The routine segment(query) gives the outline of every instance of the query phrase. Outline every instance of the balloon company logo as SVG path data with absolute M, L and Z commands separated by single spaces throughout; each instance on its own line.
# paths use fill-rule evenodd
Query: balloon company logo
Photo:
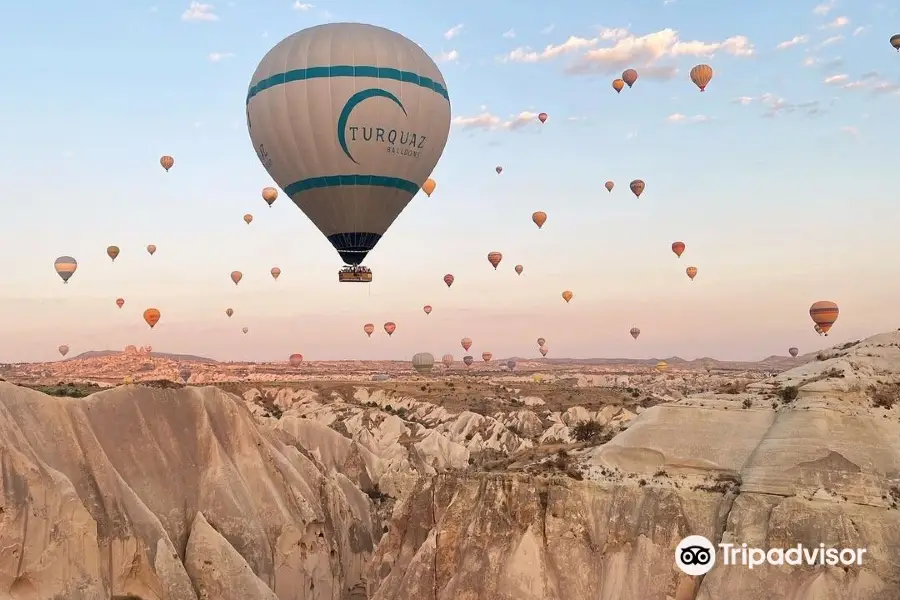
M 389 154 L 417 159 L 421 156 L 421 152 L 425 147 L 427 136 L 417 133 L 395 128 L 389 128 L 366 124 L 351 124 L 350 120 L 353 110 L 363 101 L 373 98 L 382 98 L 391 101 L 408 117 L 405 108 L 399 99 L 391 93 L 385 90 L 377 88 L 370 88 L 356 93 L 349 98 L 340 113 L 337 124 L 337 136 L 340 147 L 346 156 L 355 163 L 359 164 L 350 151 L 349 144 L 356 142 L 373 143 L 383 145 Z

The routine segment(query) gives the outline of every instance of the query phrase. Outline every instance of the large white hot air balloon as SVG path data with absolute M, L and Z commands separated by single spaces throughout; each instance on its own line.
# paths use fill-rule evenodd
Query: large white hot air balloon
M 339 274 L 340 281 L 371 281 L 371 272 L 359 265 L 430 176 L 446 144 L 450 126 L 450 102 L 444 79 L 433 59 L 415 43 L 400 34 L 381 27 L 355 23 L 332 23 L 304 29 L 284 39 L 264 56 L 251 80 L 246 101 L 247 127 L 258 157 L 274 180 L 332 244 L 348 267 Z

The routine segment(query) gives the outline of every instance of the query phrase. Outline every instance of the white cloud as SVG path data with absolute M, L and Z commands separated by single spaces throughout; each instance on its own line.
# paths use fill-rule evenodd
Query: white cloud
M 181 16 L 182 20 L 189 21 L 215 21 L 219 18 L 214 12 L 214 5 L 202 3 L 195 0 L 190 3 L 189 7 Z
M 444 34 L 445 39 L 450 40 L 459 35 L 461 32 L 464 26 L 463 24 L 458 24 L 450 29 L 446 32 Z
M 844 16 L 839 16 L 832 21 L 822 26 L 821 29 L 831 29 L 842 28 L 850 23 L 850 19 Z
M 846 74 L 839 74 L 827 77 L 822 82 L 829 85 L 837 85 L 842 84 L 848 80 L 849 76 Z
M 821 42 L 818 47 L 820 48 L 828 46 L 839 42 L 844 39 L 844 35 L 837 35 L 828 38 Z
M 785 49 L 794 46 L 807 43 L 809 39 L 807 35 L 798 35 L 789 40 L 779 43 L 776 47 L 776 49 Z
M 555 58 L 564 54 L 594 46 L 600 41 L 599 38 L 587 39 L 574 36 L 570 36 L 568 40 L 558 45 L 547 45 L 542 52 L 533 51 L 526 47 L 516 48 L 503 58 L 504 61 L 532 63 Z
M 854 30 L 852 35 L 855 37 L 860 35 L 866 32 L 869 28 L 868 26 L 859 26 L 854 29 Z
M 667 122 L 674 123 L 698 123 L 707 122 L 711 120 L 711 118 L 704 115 L 695 115 L 691 117 L 678 113 L 674 113 L 676 114 L 669 115 L 666 119 Z
M 744 105 L 748 105 L 749 104 L 754 100 L 752 97 L 742 96 L 743 97 L 739 97 L 732 100 L 732 103 Z
M 540 125 L 538 118 L 538 113 L 528 111 L 524 111 L 507 119 L 503 119 L 484 110 L 482 113 L 471 117 L 463 116 L 454 117 L 451 121 L 452 125 L 460 129 L 467 130 L 481 129 L 482 130 L 516 130 L 531 125 Z
M 862 74 L 858 79 L 850 80 L 848 76 L 844 75 L 842 80 L 833 83 L 840 83 L 842 89 L 853 91 L 861 90 L 865 91 L 869 91 L 874 95 L 881 95 L 895 93 L 900 94 L 900 83 L 889 81 L 876 71 L 872 71 Z
M 851 126 L 843 126 L 840 128 L 840 132 L 845 134 L 851 137 L 859 137 L 859 132 L 858 128 Z
M 315 7 L 315 5 L 307 3 L 302 3 L 298 0 L 294 0 L 293 9 L 304 12 L 308 11 Z
M 822 16 L 826 15 L 834 8 L 835 4 L 835 0 L 829 0 L 829 1 L 818 5 L 813 9 L 813 13 L 817 15 Z
M 550 34 L 555 28 L 555 24 L 550 24 L 539 31 L 541 34 L 546 35 Z
M 512 29 L 510 29 L 502 34 L 502 37 L 508 39 L 514 39 L 516 36 L 516 32 Z
M 443 52 L 434 59 L 438 62 L 453 62 L 457 61 L 459 57 L 459 53 L 455 50 L 452 50 L 448 52 Z
M 760 95 L 759 100 L 766 110 L 761 116 L 765 118 L 773 118 L 786 113 L 788 114 L 792 113 L 801 112 L 808 116 L 814 116 L 822 113 L 824 110 L 821 105 L 820 101 L 816 100 L 799 103 L 792 103 L 787 101 L 783 98 L 777 97 L 770 93 Z
M 213 52 L 208 55 L 208 59 L 210 62 L 217 63 L 223 60 L 231 58 L 235 56 L 234 54 L 229 52 L 221 53 L 217 52 Z

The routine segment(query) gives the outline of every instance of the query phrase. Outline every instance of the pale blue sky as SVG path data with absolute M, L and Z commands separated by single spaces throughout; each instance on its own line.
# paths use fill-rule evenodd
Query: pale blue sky
M 544 336 L 553 356 L 659 356 L 757 358 L 798 345 L 802 351 L 900 326 L 891 313 L 900 301 L 896 147 L 900 126 L 900 56 L 887 43 L 899 11 L 884 2 L 717 2 L 713 0 L 570 2 L 556 10 L 535 2 L 326 1 L 294 7 L 288 1 L 225 2 L 190 9 L 189 2 L 131 3 L 95 0 L 55 7 L 16 2 L 0 12 L 0 46 L 6 92 L 0 98 L 4 143 L 0 147 L 4 284 L 0 293 L 0 361 L 53 359 L 60 343 L 79 351 L 148 343 L 160 351 L 200 353 L 220 359 L 282 359 L 297 351 L 310 359 L 407 358 L 419 350 L 463 356 L 459 338 L 472 337 L 474 354 L 537 356 L 535 338 Z M 365 262 L 376 272 L 372 287 L 337 284 L 339 260 L 330 244 L 283 194 L 270 211 L 258 195 L 271 181 L 255 156 L 243 122 L 246 88 L 259 60 L 278 40 L 304 27 L 330 21 L 359 21 L 385 26 L 414 39 L 436 58 L 447 82 L 455 125 L 434 176 L 439 186 L 432 198 L 416 197 Z M 829 339 L 815 337 L 806 309 L 819 298 L 837 301 L 843 312 Z M 691 84 L 686 73 L 697 62 L 711 63 L 717 74 L 704 95 Z M 79 259 L 79 270 L 66 287 L 53 272 L 53 260 L 64 253 Z M 645 75 L 619 96 L 609 84 L 625 64 Z M 513 126 L 519 113 L 546 111 L 547 125 Z M 164 315 L 152 333 L 139 316 L 150 305 Z M 647 181 L 646 193 L 636 201 L 626 188 L 634 177 Z M 160 154 L 173 154 L 177 166 L 167 175 L 157 164 Z M 542 232 L 529 221 L 535 209 L 550 215 Z M 498 273 L 485 257 L 492 249 L 505 253 Z M 688 245 L 681 261 L 668 248 L 678 238 Z M 111 243 L 123 251 L 113 265 L 104 253 Z M 380 329 L 387 319 L 399 325 L 391 340 Z M 683 273 L 689 263 L 701 270 L 693 284 Z M 241 269 L 245 280 L 235 289 L 227 275 Z M 361 327 L 370 320 L 378 327 L 371 340 Z M 451 291 L 441 281 L 448 271 L 457 278 Z M 633 324 L 643 329 L 638 343 L 627 334 Z M 276 283 L 267 274 L 275 264 L 284 272 Z M 559 296 L 565 288 L 576 294 L 569 306 Z M 143 249 L 150 242 L 160 248 L 152 259 Z M 248 211 L 257 218 L 248 228 L 240 218 Z M 608 178 L 618 185 L 611 195 L 602 188 Z

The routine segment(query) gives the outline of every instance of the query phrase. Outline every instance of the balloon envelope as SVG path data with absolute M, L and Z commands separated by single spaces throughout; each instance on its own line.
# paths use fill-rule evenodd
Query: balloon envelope
M 446 284 L 448 288 L 451 287 L 455 279 L 453 275 L 451 274 L 446 274 L 443 278 L 444 283 Z
M 375 329 L 374 324 L 370 323 L 368 323 L 364 325 L 363 329 L 366 334 L 370 338 Z
M 542 211 L 538 211 L 533 213 L 532 218 L 533 222 L 537 225 L 540 230 L 547 219 L 547 214 Z
M 632 192 L 638 199 L 643 192 L 645 188 L 645 184 L 643 180 L 637 179 L 630 182 L 630 188 Z
M 227 308 L 225 312 L 228 317 L 230 317 L 232 316 L 234 312 L 232 308 Z
M 120 253 L 120 248 L 117 246 L 109 246 L 107 249 L 107 254 L 113 262 Z
M 262 197 L 267 204 L 271 207 L 278 196 L 278 192 L 276 188 L 270 187 L 265 187 L 262 191 Z
M 639 328 L 635 327 L 632 327 L 630 331 L 631 336 L 636 340 L 639 336 L 641 332 Z
M 465 337 L 463 338 L 462 338 L 460 343 L 464 350 L 468 351 L 470 347 L 471 347 L 473 342 L 472 342 L 471 338 Z
M 622 80 L 631 88 L 638 78 L 638 74 L 636 70 L 632 69 L 626 69 L 622 74 Z
M 427 315 L 429 315 L 432 311 L 433 310 L 431 305 L 425 305 L 423 308 L 424 313 Z
M 239 271 L 233 271 L 230 275 L 230 277 L 234 284 L 236 285 L 241 281 L 242 277 L 242 273 Z
M 157 249 L 156 245 L 152 244 L 151 244 L 146 247 L 147 252 L 152 256 L 156 251 Z
M 685 271 L 688 277 L 692 280 L 697 276 L 698 270 L 697 268 L 693 266 L 688 266 Z
M 793 357 L 797 357 L 799 353 L 799 349 L 796 347 L 793 347 L 789 348 L 789 354 Z
M 168 172 L 174 165 L 174 158 L 171 156 L 165 155 L 160 158 L 160 165 Z
M 474 359 L 471 355 L 467 355 L 463 357 L 463 361 L 466 366 L 466 367 L 470 367 L 473 363 Z
M 59 352 L 63 357 L 67 355 L 69 351 L 69 346 L 67 345 L 61 345 L 57 348 Z
M 434 363 L 434 358 L 432 354 L 428 353 L 418 353 L 413 356 L 412 361 L 413 368 L 420 374 L 424 374 L 428 373 L 432 370 Z
M 495 271 L 502 259 L 502 253 L 498 252 L 490 252 L 487 256 L 488 261 L 494 267 Z
M 684 243 L 680 241 L 675 241 L 677 242 L 672 243 L 671 248 L 673 252 L 676 256 L 680 258 L 686 247 Z
M 613 181 L 606 181 L 605 184 L 605 188 L 609 191 L 607 192 L 612 192 L 613 189 L 615 185 Z
M 836 321 L 839 315 L 839 309 L 837 304 L 831 301 L 817 301 L 810 306 L 809 313 L 816 326 L 820 328 L 822 333 L 827 334 L 830 329 Z
M 155 327 L 161 317 L 161 314 L 159 310 L 155 308 L 147 308 L 143 313 L 143 317 L 145 321 L 150 327 L 151 329 Z
M 612 82 L 612 86 L 614 90 L 618 93 L 620 93 L 625 86 L 625 82 L 621 79 L 616 79 Z
M 445 366 L 449 368 L 452 364 L 454 360 L 453 356 L 450 354 L 445 354 L 442 358 L 442 362 Z
M 122 298 L 117 298 L 115 304 L 121 309 L 123 306 L 125 302 L 126 301 Z
M 294 367 L 299 366 L 303 361 L 303 355 L 298 353 L 290 354 L 289 360 L 289 364 Z
M 506 363 L 507 368 L 510 370 L 514 370 L 517 364 L 515 360 L 509 359 Z
M 490 352 L 483 352 L 482 354 L 482 358 L 484 362 L 490 362 L 492 358 L 492 353 Z
M 384 325 L 384 329 L 386 333 L 390 336 L 396 331 L 396 324 L 393 322 L 386 322 Z
M 523 265 L 518 264 L 520 265 L 515 265 L 514 269 L 517 274 L 517 275 L 521 275 L 524 269 Z
M 563 299 L 568 303 L 573 297 L 573 293 L 570 291 L 566 290 L 561 294 Z
M 690 77 L 693 83 L 699 88 L 702 93 L 706 88 L 713 76 L 713 70 L 709 65 L 703 64 L 699 64 L 692 68 L 690 72 Z
M 56 259 L 54 265 L 55 270 L 65 284 L 66 284 L 77 269 L 77 261 L 73 258 L 69 256 L 61 256 Z

